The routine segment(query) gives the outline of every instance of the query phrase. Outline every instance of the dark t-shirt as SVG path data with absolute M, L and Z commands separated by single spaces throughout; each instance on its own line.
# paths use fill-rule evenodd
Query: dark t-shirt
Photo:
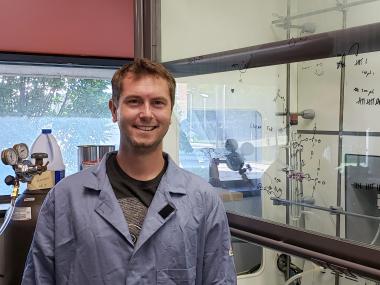
M 129 227 L 133 242 L 135 243 L 138 237 L 149 206 L 154 196 L 162 177 L 166 171 L 168 163 L 168 159 L 164 155 L 165 164 L 161 172 L 153 180 L 143 181 L 137 180 L 131 177 L 122 170 L 117 161 L 116 157 L 116 153 L 111 153 L 107 159 L 106 164 L 106 173 L 109 178 L 111 185 L 118 200 Z
M 106 171 L 113 189 L 117 198 L 130 197 L 135 197 L 139 199 L 147 208 L 153 199 L 155 193 L 157 189 L 162 177 L 166 171 L 168 162 L 166 157 L 164 155 L 165 163 L 164 167 L 162 170 L 154 179 L 146 181 L 137 180 L 131 177 L 122 170 L 117 161 L 116 157 L 116 153 L 111 153 L 107 160 L 106 167 Z

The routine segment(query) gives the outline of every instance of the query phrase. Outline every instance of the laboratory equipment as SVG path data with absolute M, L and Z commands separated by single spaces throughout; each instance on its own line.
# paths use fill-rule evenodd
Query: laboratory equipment
M 50 188 L 54 186 L 54 176 L 52 171 L 47 171 L 49 163 L 49 161 L 44 162 L 48 157 L 47 153 L 33 153 L 28 161 L 29 151 L 27 144 L 21 143 L 6 149 L 1 152 L 1 160 L 6 165 L 10 165 L 15 173 L 14 176 L 8 175 L 5 179 L 6 184 L 13 187 L 11 198 L 10 206 L 7 212 L 3 223 L 0 229 L 0 235 L 3 235 L 4 243 L 3 257 L 5 261 L 4 276 L 4 284 L 20 284 L 26 258 L 32 239 L 37 219 L 41 206 L 46 195 Z M 27 189 L 19 196 L 20 183 L 27 183 Z
M 103 157 L 106 153 L 116 150 L 114 145 L 81 145 L 79 146 L 78 147 L 78 170 L 80 171 L 88 168 L 92 166 L 97 164 Z
M 31 149 L 31 153 L 47 153 L 48 157 L 43 159 L 45 164 L 49 160 L 47 171 L 54 171 L 54 184 L 58 183 L 61 179 L 65 177 L 65 165 L 64 165 L 60 147 L 56 139 L 53 135 L 51 129 L 42 129 L 41 133 L 36 139 L 32 145 Z

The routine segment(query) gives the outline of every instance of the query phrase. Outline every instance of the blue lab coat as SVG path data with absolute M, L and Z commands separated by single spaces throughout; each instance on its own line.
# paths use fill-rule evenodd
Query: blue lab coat
M 41 209 L 32 245 L 27 260 L 22 284 L 94 285 L 107 284 L 117 285 L 150 284 L 196 284 L 200 285 L 215 284 L 236 284 L 236 275 L 233 260 L 228 223 L 222 201 L 213 188 L 202 179 L 180 168 L 169 158 L 168 166 L 146 215 L 138 240 L 133 244 L 127 223 L 106 174 L 106 157 L 99 165 L 67 177 L 55 186 L 48 194 Z

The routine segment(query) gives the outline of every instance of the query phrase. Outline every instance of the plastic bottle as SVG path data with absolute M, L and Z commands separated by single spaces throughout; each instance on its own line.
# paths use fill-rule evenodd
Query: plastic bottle
M 37 137 L 33 144 L 31 148 L 31 154 L 40 152 L 48 154 L 48 158 L 43 160 L 45 165 L 48 160 L 49 162 L 47 169 L 49 171 L 54 171 L 55 182 L 54 184 L 58 183 L 65 175 L 65 167 L 62 156 L 60 148 L 55 138 L 52 134 L 52 129 L 42 129 L 42 133 Z

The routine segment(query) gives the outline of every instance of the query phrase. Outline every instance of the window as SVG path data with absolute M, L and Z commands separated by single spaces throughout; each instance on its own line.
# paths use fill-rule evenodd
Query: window
M 66 176 L 78 172 L 77 146 L 81 145 L 96 144 L 116 145 L 119 141 L 117 125 L 112 123 L 107 103 L 111 96 L 110 79 L 114 71 L 102 69 L 23 66 L 10 65 L 0 65 L 0 127 L 2 135 L 0 139 L 0 145 L 2 149 L 12 147 L 15 143 L 25 142 L 30 148 L 35 139 L 41 132 L 41 128 L 51 128 L 53 134 L 60 145 L 66 169 Z M 0 179 L 4 179 L 8 174 L 14 174 L 10 166 L 0 164 Z M 3 183 L 0 195 L 10 194 L 11 189 Z M 21 185 L 25 190 L 26 185 Z
M 238 99 L 239 95 L 233 96 L 226 96 L 225 91 L 234 92 L 225 85 L 215 86 L 211 84 L 200 85 L 186 82 L 186 79 L 177 79 L 178 83 L 175 111 L 179 124 L 179 162 L 180 166 L 200 176 L 210 183 L 221 195 L 226 209 L 242 212 L 247 214 L 261 217 L 262 213 L 260 185 L 265 164 L 262 160 L 262 120 L 261 113 L 251 108 L 235 108 L 233 102 Z M 238 274 L 245 274 L 254 272 L 261 266 L 262 248 L 238 239 L 233 238 L 232 243 L 233 250 L 238 258 L 235 258 L 235 263 Z

